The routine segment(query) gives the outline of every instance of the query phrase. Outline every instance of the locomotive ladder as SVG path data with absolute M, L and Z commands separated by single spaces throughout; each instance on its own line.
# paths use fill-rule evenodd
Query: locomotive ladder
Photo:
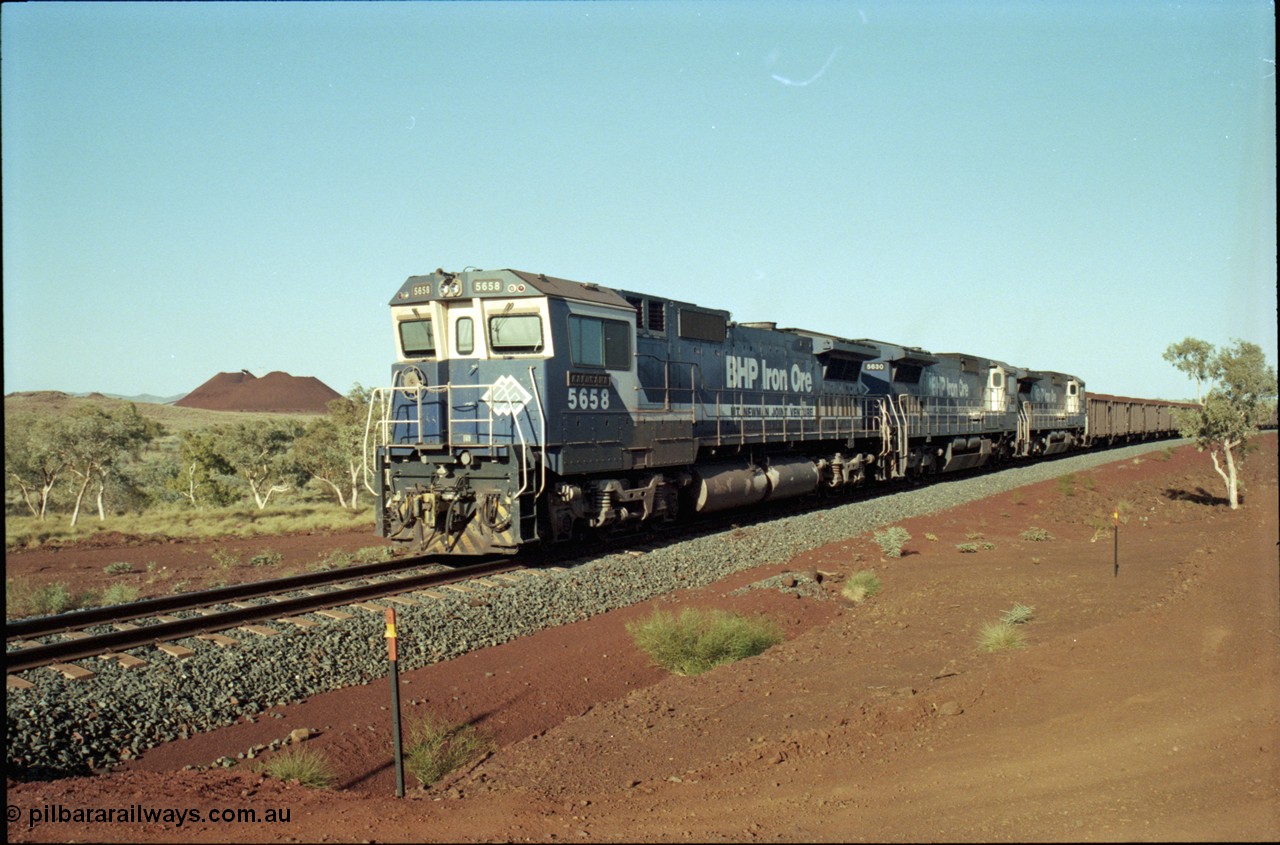
M 1015 445 L 1015 453 L 1022 456 L 1030 454 L 1032 423 L 1032 410 L 1030 402 L 1022 402 L 1019 408 L 1017 423 L 1017 431 Z
M 882 445 L 881 454 L 882 458 L 896 453 L 897 457 L 892 464 L 890 478 L 904 474 L 908 450 L 909 436 L 907 419 L 899 410 L 892 396 L 880 400 L 880 416 Z

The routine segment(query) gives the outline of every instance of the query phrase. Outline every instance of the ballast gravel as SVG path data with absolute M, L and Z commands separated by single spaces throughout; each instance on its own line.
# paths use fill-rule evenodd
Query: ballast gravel
M 97 675 L 74 682 L 47 668 L 22 673 L 33 689 L 10 689 L 6 698 L 8 776 L 22 779 L 62 777 L 106 769 L 153 746 L 232 723 L 243 717 L 331 690 L 384 678 L 387 670 L 383 616 L 351 608 L 354 617 L 340 622 L 311 614 L 319 626 L 305 630 L 279 624 L 279 635 L 261 638 L 233 631 L 240 643 L 228 649 L 195 638 L 179 641 L 197 653 L 181 661 L 153 648 L 132 651 L 149 665 L 127 670 L 108 658 L 80 661 Z M 786 561 L 806 550 L 1039 481 L 1144 454 L 1182 441 L 1165 441 L 1083 454 L 969 478 L 946 481 L 759 525 L 750 530 L 729 530 L 661 546 L 650 541 L 564 569 L 533 572 L 516 582 L 423 600 L 422 605 L 397 607 L 400 668 L 410 670 L 681 589 L 701 586 L 753 567 Z

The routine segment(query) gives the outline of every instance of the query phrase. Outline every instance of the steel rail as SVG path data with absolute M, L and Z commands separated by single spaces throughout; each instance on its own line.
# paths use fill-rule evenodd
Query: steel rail
M 6 654 L 5 668 L 7 674 L 47 665 L 116 652 L 120 650 L 159 643 L 236 627 L 252 622 L 348 604 L 410 589 L 468 580 L 472 578 L 526 568 L 508 559 L 467 567 L 464 571 L 434 572 L 353 587 L 315 595 L 284 599 L 274 602 L 173 621 L 14 650 Z
M 52 616 L 35 617 L 5 623 L 5 640 L 54 634 L 98 624 L 106 624 L 219 603 L 223 603 L 373 576 L 426 564 L 406 563 L 405 559 L 399 559 L 337 569 L 313 572 L 262 581 L 250 582 L 205 590 L 151 598 L 125 604 L 82 609 Z

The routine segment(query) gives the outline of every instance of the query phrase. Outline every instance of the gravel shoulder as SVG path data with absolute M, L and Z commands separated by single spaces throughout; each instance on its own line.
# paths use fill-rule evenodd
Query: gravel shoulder
M 499 750 L 475 768 L 397 802 L 386 747 L 388 690 L 372 659 L 365 685 L 295 699 L 297 669 L 259 655 L 256 661 L 285 681 L 253 714 L 225 712 L 229 725 L 159 745 L 106 776 L 10 785 L 10 804 L 22 809 L 54 804 L 88 809 L 137 802 L 166 807 L 292 807 L 290 823 L 273 826 L 102 824 L 76 828 L 9 822 L 9 836 L 20 840 L 249 841 L 505 841 L 564 838 L 596 841 L 1170 839 L 1273 839 L 1280 835 L 1276 742 L 1280 725 L 1275 436 L 1267 435 L 1250 461 L 1246 507 L 1233 513 L 1212 499 L 1219 485 L 1207 458 L 1188 447 L 1108 457 L 1094 468 L 1070 468 L 1071 480 L 977 479 L 979 500 L 952 506 L 953 483 L 873 502 L 661 548 L 642 547 L 554 577 L 521 600 L 501 593 L 448 607 L 460 627 L 421 637 L 422 664 L 402 677 L 406 708 L 472 722 L 493 734 Z M 666 678 L 631 647 L 624 625 L 654 609 L 686 604 L 766 613 L 783 624 L 788 640 L 764 655 L 696 678 Z M 321 794 L 263 779 L 244 764 L 201 772 L 186 770 L 279 738 L 302 726 L 340 768 L 339 790 Z M 990 655 L 976 650 L 977 630 L 1016 602 L 1036 607 L 1026 650 Z M 837 597 L 840 578 L 865 567 L 877 570 L 885 590 L 856 608 Z M 904 526 L 913 537 L 902 558 L 884 558 L 866 532 L 886 522 Z M 543 602 L 547 630 L 513 639 L 488 626 L 527 615 L 529 601 Z M 1119 575 L 1114 573 L 1110 532 L 1097 537 L 1097 519 L 1123 506 Z M 427 660 L 464 632 L 486 647 L 443 662 Z M 351 632 L 351 646 L 377 653 L 381 631 Z M 332 647 L 312 640 L 297 657 L 320 662 Z M 177 699 L 160 688 L 156 712 L 162 720 Z M 1034 526 L 1054 537 L 1037 543 L 1021 536 Z M 9 696 L 11 751 L 16 716 Z M 991 546 L 967 554 L 963 543 Z

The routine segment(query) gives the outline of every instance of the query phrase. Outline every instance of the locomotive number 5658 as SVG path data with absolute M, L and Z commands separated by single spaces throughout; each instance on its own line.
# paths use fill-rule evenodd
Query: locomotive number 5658
M 609 389 L 597 388 L 570 388 L 568 392 L 568 410 L 608 410 L 610 405 Z

